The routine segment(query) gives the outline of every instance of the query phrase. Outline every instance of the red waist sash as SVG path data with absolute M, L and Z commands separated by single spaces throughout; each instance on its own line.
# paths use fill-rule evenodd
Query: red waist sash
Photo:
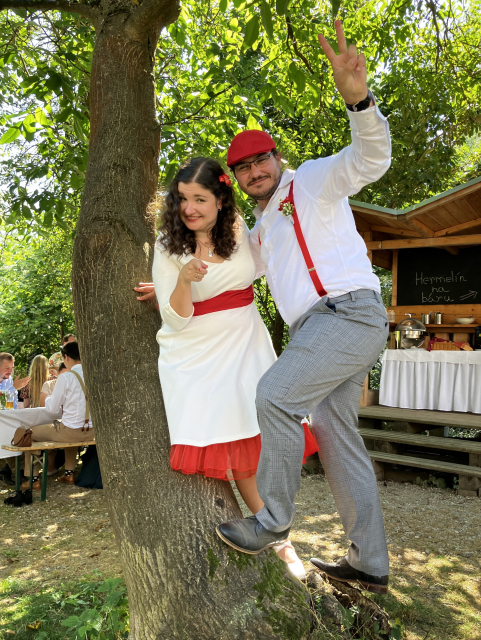
M 249 287 L 243 290 L 237 290 L 227 291 L 212 298 L 204 301 L 193 303 L 194 309 L 194 316 L 203 315 L 219 311 L 238 308 L 247 306 L 254 301 L 254 292 L 253 287 L 251 284 Z

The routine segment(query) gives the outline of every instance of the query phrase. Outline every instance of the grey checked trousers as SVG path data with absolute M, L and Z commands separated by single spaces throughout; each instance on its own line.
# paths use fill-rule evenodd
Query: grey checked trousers
M 381 576 L 390 573 L 382 513 L 375 475 L 365 446 L 357 431 L 359 405 L 363 382 L 385 345 L 388 335 L 388 321 L 379 293 L 364 289 L 334 298 L 322 298 L 290 327 L 291 340 L 281 356 L 258 382 L 256 402 L 262 441 L 262 448 L 257 474 L 257 487 L 265 506 L 255 515 L 266 529 L 280 532 L 291 526 L 295 513 L 295 497 L 299 489 L 304 446 L 302 418 L 310 414 L 314 434 L 320 450 L 320 456 L 344 529 L 351 542 L 347 555 L 349 565 L 372 575 Z

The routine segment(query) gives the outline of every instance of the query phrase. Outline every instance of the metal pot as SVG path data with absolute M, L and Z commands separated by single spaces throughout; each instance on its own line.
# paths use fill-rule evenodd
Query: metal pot
M 421 318 L 421 322 L 425 325 L 427 325 L 431 324 L 431 313 L 433 312 L 429 312 L 425 314 L 422 314 Z
M 411 316 L 415 314 L 405 314 L 409 316 L 397 324 L 394 334 L 397 348 L 406 349 L 414 347 L 419 347 L 423 344 L 426 333 L 426 328 L 424 324 Z
M 443 318 L 444 314 L 440 312 L 435 312 L 434 315 L 434 324 L 438 324 L 439 325 L 443 324 Z

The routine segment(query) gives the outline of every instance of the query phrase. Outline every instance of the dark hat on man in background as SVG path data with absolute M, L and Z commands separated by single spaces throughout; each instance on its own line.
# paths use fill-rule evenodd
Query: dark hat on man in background
M 257 130 L 245 130 L 234 137 L 229 147 L 227 155 L 227 165 L 231 168 L 239 162 L 248 157 L 259 154 L 269 152 L 276 148 L 276 144 L 269 134 L 263 131 Z

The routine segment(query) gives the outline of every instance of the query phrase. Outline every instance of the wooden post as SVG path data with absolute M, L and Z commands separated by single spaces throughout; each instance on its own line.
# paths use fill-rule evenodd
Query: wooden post
M 363 238 L 366 243 L 372 241 L 373 239 L 373 235 L 372 231 L 365 231 L 367 232 L 363 232 Z M 367 255 L 372 265 L 373 261 L 373 254 L 372 250 L 368 249 L 367 251 Z
M 391 306 L 397 306 L 397 289 L 398 267 L 398 256 L 399 250 L 393 251 L 392 275 L 392 301 Z

